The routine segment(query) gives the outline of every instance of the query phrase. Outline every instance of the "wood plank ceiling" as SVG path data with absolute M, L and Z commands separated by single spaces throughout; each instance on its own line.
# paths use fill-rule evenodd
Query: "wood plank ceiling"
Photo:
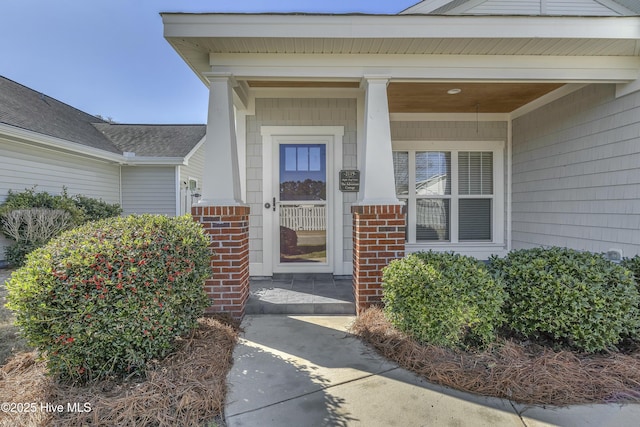
M 454 82 L 420 83 L 391 82 L 388 87 L 389 107 L 390 113 L 509 113 L 562 86 L 564 83 L 458 83 Z M 253 88 L 359 88 L 359 82 L 335 81 L 248 81 L 248 85 Z M 453 94 L 448 93 L 452 89 L 459 89 L 459 93 Z

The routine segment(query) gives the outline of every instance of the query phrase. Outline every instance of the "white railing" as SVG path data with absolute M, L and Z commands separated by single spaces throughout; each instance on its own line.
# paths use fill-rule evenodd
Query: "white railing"
M 326 230 L 326 205 L 280 205 L 280 226 L 286 227 L 294 230 L 315 231 Z

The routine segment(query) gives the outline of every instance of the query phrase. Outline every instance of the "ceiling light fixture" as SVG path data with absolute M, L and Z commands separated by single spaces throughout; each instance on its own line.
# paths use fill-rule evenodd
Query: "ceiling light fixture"
M 463 91 L 459 88 L 452 88 L 447 91 L 448 94 L 453 95 L 461 93 Z

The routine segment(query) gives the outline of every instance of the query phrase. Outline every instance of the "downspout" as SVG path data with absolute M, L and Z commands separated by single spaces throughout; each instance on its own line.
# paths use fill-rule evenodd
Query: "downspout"
M 180 166 L 178 165 L 179 166 L 175 166 L 175 206 L 176 210 L 175 212 L 175 216 L 180 216 L 181 214 L 181 204 L 180 173 Z
M 122 180 L 122 166 L 120 163 L 119 168 L 119 202 L 121 209 L 123 206 L 123 194 L 122 185 L 123 187 Z
M 512 248 L 512 146 L 513 148 L 512 139 L 512 120 L 511 116 L 507 122 L 507 195 L 507 249 L 509 252 Z

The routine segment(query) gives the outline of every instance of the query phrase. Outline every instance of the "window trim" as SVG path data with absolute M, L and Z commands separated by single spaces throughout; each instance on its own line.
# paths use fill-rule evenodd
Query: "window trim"
M 468 246 L 504 245 L 504 203 L 505 199 L 504 188 L 504 159 L 505 141 L 494 140 L 484 141 L 428 141 L 412 140 L 410 141 L 392 141 L 392 150 L 412 152 L 425 151 L 446 151 L 451 152 L 451 175 L 452 179 L 450 195 L 429 197 L 430 198 L 449 198 L 450 202 L 450 227 L 449 234 L 450 240 L 445 242 L 433 241 L 416 241 L 416 217 L 415 192 L 409 191 L 408 199 L 415 201 L 409 204 L 407 215 L 407 244 L 417 248 L 437 247 Z M 460 195 L 458 191 L 458 152 L 491 151 L 493 155 L 493 195 Z M 458 219 L 458 202 L 459 198 L 493 198 L 493 216 L 492 227 L 493 235 L 491 241 L 459 241 Z M 409 155 L 408 163 L 409 167 L 409 185 L 415 185 L 415 155 Z

